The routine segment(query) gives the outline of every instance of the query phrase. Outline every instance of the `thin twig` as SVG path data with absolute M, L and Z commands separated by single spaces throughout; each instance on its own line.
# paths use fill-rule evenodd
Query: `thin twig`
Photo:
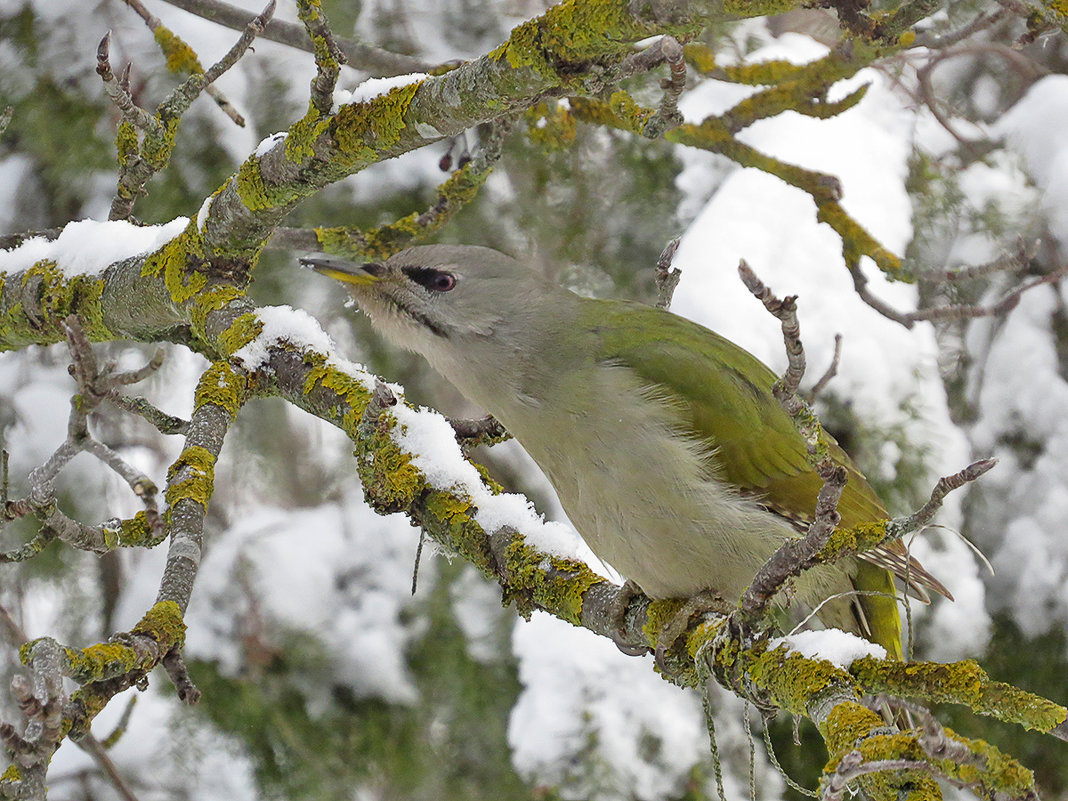
M 142 142 L 123 155 L 117 190 L 109 214 L 109 219 L 127 219 L 137 199 L 145 193 L 148 180 L 167 165 L 174 146 L 173 132 L 178 121 L 202 91 L 235 64 L 246 51 L 274 13 L 275 0 L 270 0 L 263 12 L 247 22 L 238 41 L 222 58 L 206 71 L 194 72 L 168 95 L 157 107 L 156 114 L 145 117 L 146 112 L 141 112 L 134 124 L 143 133 Z M 107 36 L 98 52 L 98 70 L 105 81 L 105 86 L 116 103 L 126 103 L 125 98 L 130 93 L 120 86 L 121 82 L 109 81 L 110 65 L 104 65 L 100 59 L 101 54 L 107 59 Z
M 669 36 L 662 36 L 647 47 L 627 55 L 620 64 L 619 71 L 619 79 L 627 78 L 639 73 L 644 73 L 656 68 L 666 60 L 663 48 L 666 39 L 671 39 L 678 45 L 677 40 Z
M 780 300 L 760 280 L 743 259 L 738 266 L 739 275 L 747 288 L 765 307 L 773 315 L 780 320 L 788 362 L 787 371 L 779 382 L 779 399 L 788 413 L 794 418 L 801 411 L 803 402 L 796 394 L 806 370 L 806 359 L 800 337 L 799 323 L 796 313 L 796 304 L 797 296 L 786 296 Z M 806 442 L 811 438 L 806 434 Z
M 244 127 L 246 123 L 243 117 L 217 87 L 209 85 L 205 90 L 212 98 L 223 112 L 233 120 L 239 127 Z M 139 0 L 124 0 L 144 21 L 149 29 L 155 34 L 161 26 L 160 20 L 149 12 Z M 178 38 L 173 32 L 169 32 L 170 47 L 175 48 L 180 47 L 186 50 L 189 54 L 193 54 L 192 48 L 186 43 Z M 194 55 L 191 67 L 194 72 L 203 71 L 199 61 Z M 171 55 L 165 51 L 165 57 Z
M 951 268 L 940 271 L 925 271 L 922 275 L 923 280 L 937 283 L 961 281 L 988 276 L 999 272 L 1020 271 L 1027 267 L 1038 247 L 1039 242 L 1025 243 L 1022 237 L 1018 237 L 1014 248 L 1003 253 L 991 261 L 981 265 Z
M 336 45 L 353 68 L 384 77 L 416 72 L 424 72 L 433 65 L 416 57 L 389 51 L 350 39 L 335 38 Z M 217 0 L 165 0 L 168 4 L 235 30 L 242 30 L 248 22 L 248 12 L 236 6 Z M 261 34 L 263 38 L 309 52 L 314 52 L 303 25 L 272 19 Z
M 41 553 L 48 544 L 56 538 L 56 533 L 51 529 L 43 527 L 30 541 L 19 547 L 5 552 L 0 552 L 0 563 L 17 563 L 30 560 Z
M 155 503 L 154 498 L 158 491 L 156 485 L 148 477 L 125 461 L 113 450 L 97 440 L 87 437 L 82 450 L 94 456 L 123 478 L 130 487 L 134 494 L 143 499 L 147 505 L 151 504 L 151 508 L 155 511 Z
M 911 329 L 915 325 L 915 321 L 910 318 L 908 314 L 900 312 L 870 292 L 868 288 L 868 279 L 861 269 L 859 263 L 859 259 L 849 259 L 846 263 L 847 268 L 853 280 L 855 291 L 862 301 L 886 318 L 898 323 L 907 329 Z
M 80 748 L 91 756 L 105 773 L 118 794 L 125 801 L 138 801 L 137 797 L 132 791 L 108 753 L 99 741 L 91 733 L 79 739 L 77 743 Z
M 994 304 L 986 306 L 954 305 L 921 310 L 911 313 L 912 320 L 955 320 L 1004 315 L 1017 306 L 1023 294 L 1039 286 L 1055 283 L 1068 274 L 1068 262 L 1058 269 L 1019 286 L 1012 290 Z
M 310 0 L 297 0 L 298 15 L 305 27 L 308 37 L 313 43 L 316 68 L 316 75 L 311 84 L 310 92 L 311 102 L 320 117 L 324 117 L 330 113 L 333 103 L 333 94 L 340 71 L 340 67 L 345 61 L 345 57 L 335 41 L 326 18 L 324 9 L 317 3 L 313 5 Z
M 957 473 L 940 478 L 924 506 L 913 514 L 890 520 L 887 525 L 887 533 L 897 538 L 918 530 L 928 523 L 940 508 L 945 497 L 951 492 L 977 479 L 994 467 L 997 463 L 997 459 L 983 459 L 973 463 Z
M 676 288 L 681 279 L 681 270 L 672 267 L 672 263 L 680 243 L 680 238 L 676 237 L 667 243 L 657 260 L 655 271 L 655 282 L 657 290 L 657 308 L 667 310 L 670 306 Z
M 825 606 L 840 599 L 848 599 L 852 600 L 864 597 L 871 597 L 890 598 L 896 601 L 900 598 L 895 594 L 879 591 L 869 591 L 853 589 L 845 592 L 835 593 L 824 598 L 803 618 L 796 623 L 792 629 L 788 632 L 788 636 L 792 636 L 800 631 L 804 631 L 813 619 L 818 619 L 821 612 Z
M 835 771 L 827 782 L 821 795 L 822 801 L 841 801 L 850 782 L 864 775 L 880 772 L 911 770 L 917 770 L 934 773 L 933 768 L 925 762 L 916 760 L 894 759 L 865 761 L 860 750 L 852 750 L 841 758 Z
M 180 650 L 174 649 L 164 656 L 162 664 L 176 688 L 180 700 L 190 706 L 195 706 L 201 698 L 201 691 L 197 688 L 190 675 Z
M 686 68 L 682 47 L 674 37 L 664 35 L 659 41 L 659 47 L 662 58 L 669 66 L 669 77 L 661 80 L 660 84 L 663 94 L 658 111 L 645 124 L 641 133 L 648 138 L 657 138 L 667 131 L 680 125 L 684 120 L 678 109 L 678 100 L 685 88 L 686 76 Z
M 68 439 L 57 448 L 43 464 L 32 470 L 29 475 L 30 497 L 34 503 L 39 503 L 44 495 L 51 495 L 52 488 L 46 486 L 54 480 L 58 474 L 80 451 L 80 446 Z M 68 432 L 72 425 L 68 420 Z
M 923 732 L 918 740 L 921 747 L 933 759 L 948 759 L 959 765 L 974 765 L 981 768 L 985 761 L 982 756 L 972 752 L 966 745 L 949 736 L 942 725 L 927 708 L 918 703 L 906 699 L 883 695 L 879 695 L 873 700 L 871 707 L 877 709 L 885 705 L 896 710 L 903 710 L 920 719 Z
M 20 548 L 0 554 L 0 562 L 22 561 L 36 555 L 53 539 L 57 538 L 74 547 L 101 553 L 111 549 L 117 541 L 118 524 L 110 521 L 99 526 L 89 526 L 74 520 L 63 513 L 56 502 L 54 482 L 60 471 L 80 452 L 89 453 L 116 472 L 142 501 L 153 542 L 161 538 L 163 527 L 156 501 L 157 487 L 149 478 L 131 466 L 114 451 L 92 437 L 88 427 L 88 417 L 102 401 L 120 398 L 113 387 L 140 380 L 157 369 L 163 355 L 159 351 L 148 364 L 138 370 L 115 373 L 111 365 L 99 366 L 92 347 L 77 317 L 71 314 L 61 322 L 71 357 L 70 372 L 77 382 L 79 392 L 72 397 L 66 439 L 45 462 L 30 472 L 27 498 L 11 501 L 4 489 L 0 522 L 32 514 L 36 516 L 42 527 L 38 534 Z
M 276 6 L 276 0 L 269 0 L 263 11 L 248 22 L 238 40 L 225 55 L 204 73 L 204 85 L 211 84 L 237 63 L 251 45 L 254 40 L 262 31 L 275 12 Z
M 780 321 L 788 362 L 787 373 L 773 386 L 773 392 L 783 408 L 790 416 L 806 444 L 811 462 L 822 483 L 817 499 L 813 520 L 804 537 L 785 541 L 759 570 L 739 603 L 739 617 L 750 628 L 764 616 L 769 603 L 791 577 L 797 575 L 812 563 L 817 553 L 825 547 L 840 520 L 837 507 L 848 476 L 846 469 L 831 458 L 823 431 L 818 419 L 798 393 L 798 388 L 804 375 L 806 362 L 796 310 L 796 296 L 789 296 L 780 300 L 760 280 L 743 260 L 738 267 L 740 277 L 753 295 Z
M 840 362 L 843 338 L 841 334 L 836 333 L 834 339 L 834 347 L 832 360 L 826 371 L 816 383 L 812 387 L 808 395 L 808 402 L 811 403 L 815 401 L 828 384 L 837 374 Z
M 860 268 L 858 259 L 847 262 L 847 267 L 853 279 L 855 291 L 864 302 L 883 316 L 911 330 L 917 322 L 948 321 L 972 319 L 1005 315 L 1017 306 L 1023 294 L 1040 286 L 1055 283 L 1068 274 L 1068 262 L 1051 272 L 1018 286 L 990 305 L 957 304 L 927 308 L 909 312 L 899 311 L 869 291 L 867 278 Z M 973 277 L 988 274 L 1008 267 L 1003 266 L 1017 256 L 1006 256 L 991 263 L 974 268 L 965 268 L 955 271 L 948 271 L 942 274 L 948 280 L 958 280 L 962 277 Z
M 981 142 L 964 137 L 956 128 L 942 109 L 942 104 L 933 87 L 931 75 L 934 69 L 944 60 L 950 56 L 947 52 L 933 58 L 916 71 L 917 84 L 920 97 L 936 120 L 957 142 L 964 152 L 969 152 L 975 147 Z
M 508 440 L 511 436 L 500 422 L 490 415 L 476 419 L 448 419 L 456 435 L 464 448 L 472 448 L 476 446 L 494 444 Z
M 2 640 L 15 649 L 29 639 L 25 632 L 6 607 L 0 605 L 0 635 L 2 635 Z
M 925 32 L 917 33 L 914 46 L 927 48 L 931 50 L 943 50 L 968 38 L 980 31 L 993 26 L 1010 15 L 1010 9 L 1003 7 L 988 14 L 980 14 L 971 22 L 957 30 L 935 37 Z
M 138 106 L 133 99 L 124 82 L 117 79 L 112 70 L 109 58 L 111 33 L 109 30 L 100 41 L 97 50 L 97 65 L 96 70 L 103 82 L 106 93 L 122 114 L 123 119 L 129 121 L 140 131 L 156 131 L 160 126 L 159 121 L 152 115 Z
M 162 433 L 166 435 L 184 435 L 188 431 L 189 422 L 183 419 L 166 414 L 143 398 L 126 396 L 112 390 L 106 397 L 111 403 L 127 412 L 141 416 Z
M 163 363 L 165 358 L 166 352 L 163 348 L 158 348 L 148 362 L 142 367 L 135 370 L 118 373 L 113 373 L 110 377 L 110 382 L 114 385 L 128 385 L 141 382 L 146 379 L 159 370 Z
M 394 223 L 387 224 L 371 231 L 348 227 L 320 228 L 316 229 L 278 228 L 268 243 L 269 248 L 284 248 L 294 250 L 318 250 L 322 248 L 321 239 L 327 237 L 334 245 L 334 252 L 367 258 L 384 258 L 404 248 L 411 242 L 426 236 L 437 230 L 464 206 L 472 193 L 468 191 L 459 193 L 454 190 L 458 187 L 478 188 L 501 156 L 504 141 L 514 125 L 514 117 L 506 117 L 480 127 L 479 146 L 469 161 L 440 186 L 434 203 L 423 211 L 411 214 Z M 459 199 L 462 194 L 468 199 Z

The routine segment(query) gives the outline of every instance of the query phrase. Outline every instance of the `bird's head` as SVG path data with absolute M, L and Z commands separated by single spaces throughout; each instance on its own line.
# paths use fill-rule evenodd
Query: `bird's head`
M 495 336 L 501 324 L 518 313 L 532 294 L 536 294 L 536 278 L 530 270 L 512 258 L 489 248 L 453 245 L 429 245 L 409 248 L 384 261 L 359 264 L 331 256 L 319 255 L 302 258 L 301 264 L 343 282 L 357 304 L 369 317 L 380 332 L 404 347 L 426 354 L 431 350 Z

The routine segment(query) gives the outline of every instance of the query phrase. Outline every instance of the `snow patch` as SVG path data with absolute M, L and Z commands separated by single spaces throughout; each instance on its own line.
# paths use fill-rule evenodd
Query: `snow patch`
M 24 270 L 41 260 L 55 261 L 63 275 L 70 278 L 80 275 L 97 275 L 116 262 L 154 252 L 181 233 L 190 221 L 185 217 L 178 217 L 162 225 L 139 226 L 124 220 L 100 221 L 86 219 L 68 223 L 56 239 L 49 240 L 44 237 L 32 237 L 13 249 L 0 251 L 0 271 L 12 273 Z
M 367 102 L 388 93 L 392 89 L 421 81 L 429 77 L 427 73 L 410 73 L 402 75 L 380 78 L 371 78 L 358 85 L 351 90 L 336 89 L 334 93 L 334 111 L 336 112 L 339 107 L 345 105 Z
M 784 637 L 772 639 L 768 644 L 769 652 L 783 646 L 787 649 L 787 655 L 798 654 L 806 658 L 826 661 L 847 670 L 856 659 L 868 656 L 884 659 L 888 656 L 885 648 L 855 635 L 836 629 L 827 629 L 815 631 L 803 631 Z

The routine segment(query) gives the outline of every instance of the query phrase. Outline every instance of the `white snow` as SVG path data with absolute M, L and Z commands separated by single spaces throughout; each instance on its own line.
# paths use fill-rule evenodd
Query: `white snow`
M 662 798 L 679 792 L 693 767 L 709 751 L 700 704 L 694 696 L 665 682 L 652 671 L 651 658 L 625 658 L 609 640 L 537 612 L 529 622 L 515 626 L 512 645 L 520 658 L 520 678 L 524 689 L 510 717 L 508 735 L 515 768 L 529 780 L 562 785 L 563 798 Z M 585 775 L 573 756 L 591 749 L 603 766 L 593 775 Z
M 826 629 L 815 631 L 803 631 L 784 637 L 772 639 L 768 644 L 769 651 L 785 646 L 787 654 L 798 654 L 807 658 L 827 661 L 843 669 L 848 669 L 854 660 L 867 656 L 883 659 L 887 658 L 887 652 L 883 647 L 855 635 L 836 629 Z
M 394 432 L 394 439 L 405 451 L 414 455 L 412 463 L 425 475 L 430 485 L 443 490 L 460 493 L 469 497 L 476 507 L 475 520 L 489 533 L 507 525 L 523 534 L 528 544 L 548 554 L 587 561 L 588 549 L 570 526 L 545 520 L 524 496 L 512 493 L 493 494 L 483 483 L 476 469 L 463 458 L 454 433 L 447 420 L 438 413 L 424 408 L 416 410 L 399 404 L 392 410 L 401 425 Z
M 978 453 L 998 456 L 1001 464 L 983 479 L 983 514 L 977 515 L 977 538 L 997 572 L 988 582 L 993 608 L 1008 611 L 1026 636 L 1036 636 L 1068 624 L 1068 540 L 1062 534 L 1068 510 L 1068 423 L 1063 412 L 1068 402 L 1068 382 L 1064 379 L 1063 354 L 1057 342 L 1064 337 L 1053 327 L 1068 298 L 1064 288 L 1042 287 L 1023 295 L 1017 308 L 1002 321 L 977 323 L 970 331 L 967 349 L 981 360 L 982 370 L 976 370 L 969 394 L 979 414 L 969 434 Z M 1068 248 L 1068 100 L 1068 77 L 1052 74 L 1035 82 L 1028 91 L 994 126 L 994 133 L 1005 137 L 1010 152 L 1002 155 L 985 178 L 988 195 L 1002 201 L 1007 194 L 1021 220 L 1028 220 L 1028 202 L 1045 213 L 1061 263 Z M 1008 179 L 1015 153 L 1033 179 L 1035 190 L 1021 189 Z M 1028 192 L 1038 192 L 1037 204 Z
M 387 93 L 392 89 L 421 81 L 430 76 L 425 73 L 410 73 L 402 75 L 380 78 L 371 78 L 364 81 L 351 90 L 335 89 L 334 96 L 335 111 L 339 106 L 367 102 Z
M 258 336 L 237 351 L 231 356 L 250 370 L 258 369 L 266 363 L 270 353 L 270 348 L 281 343 L 287 343 L 301 350 L 314 351 L 325 354 L 332 354 L 335 349 L 334 343 L 324 331 L 318 321 L 303 309 L 295 309 L 287 305 L 261 307 L 257 311 L 257 316 L 264 326 Z M 367 373 L 359 367 L 360 372 Z
M 1062 532 L 1068 512 L 1068 421 L 1062 411 L 1068 407 L 1068 384 L 1060 372 L 1060 360 L 1050 328 L 1053 313 L 1065 300 L 1046 288 L 1026 294 L 1001 327 L 987 354 L 985 372 L 977 396 L 980 417 L 972 432 L 977 448 L 1000 457 L 1002 462 L 983 481 L 994 508 L 981 542 L 997 573 L 990 581 L 996 608 L 1011 610 L 1016 623 L 1032 637 L 1068 622 L 1068 543 Z M 1036 451 L 1030 463 L 1005 443 L 1020 438 Z
M 0 272 L 15 272 L 24 270 L 43 259 L 54 260 L 65 276 L 96 275 L 117 261 L 153 252 L 181 233 L 189 223 L 188 218 L 180 217 L 162 225 L 139 226 L 124 220 L 107 221 L 83 220 L 68 223 L 56 239 L 50 240 L 43 237 L 32 237 L 11 250 L 0 250 Z
M 200 207 L 196 216 L 196 225 L 198 230 L 203 232 L 212 204 L 214 200 L 215 195 L 209 195 L 203 202 Z
M 313 508 L 290 510 L 266 506 L 238 520 L 216 543 L 201 566 L 195 596 L 185 619 L 199 634 L 187 644 L 187 654 L 220 660 L 224 672 L 235 673 L 248 657 L 240 651 L 251 605 L 259 622 L 259 636 L 265 646 L 284 647 L 293 632 L 305 632 L 320 640 L 334 679 L 350 686 L 358 697 L 380 697 L 392 703 L 411 704 L 419 695 L 406 669 L 405 648 L 413 631 L 401 620 L 401 610 L 411 602 L 410 589 L 418 533 L 402 515 L 376 516 L 355 491 L 347 500 Z M 308 690 L 314 703 L 326 703 L 326 686 Z M 431 582 L 434 568 L 423 564 L 427 580 Z
M 1068 75 L 1050 75 L 1038 81 L 1028 90 L 1027 94 L 1000 119 L 995 127 L 995 132 L 1006 137 L 1010 145 L 1021 153 L 1031 174 L 1044 193 L 1042 205 L 1048 216 L 1051 229 L 1063 246 L 1068 240 Z
M 261 157 L 272 149 L 280 141 L 284 140 L 287 136 L 287 131 L 281 131 L 269 135 L 262 140 L 256 147 L 254 153 L 256 157 Z

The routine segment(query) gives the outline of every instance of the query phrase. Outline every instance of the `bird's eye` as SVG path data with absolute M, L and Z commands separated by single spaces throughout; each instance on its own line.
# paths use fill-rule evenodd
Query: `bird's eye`
M 456 283 L 456 279 L 452 274 L 442 272 L 435 274 L 427 287 L 439 292 L 445 292 L 453 289 Z
M 451 273 L 431 268 L 411 268 L 405 271 L 412 280 L 427 289 L 436 292 L 448 292 L 456 286 L 456 277 Z

